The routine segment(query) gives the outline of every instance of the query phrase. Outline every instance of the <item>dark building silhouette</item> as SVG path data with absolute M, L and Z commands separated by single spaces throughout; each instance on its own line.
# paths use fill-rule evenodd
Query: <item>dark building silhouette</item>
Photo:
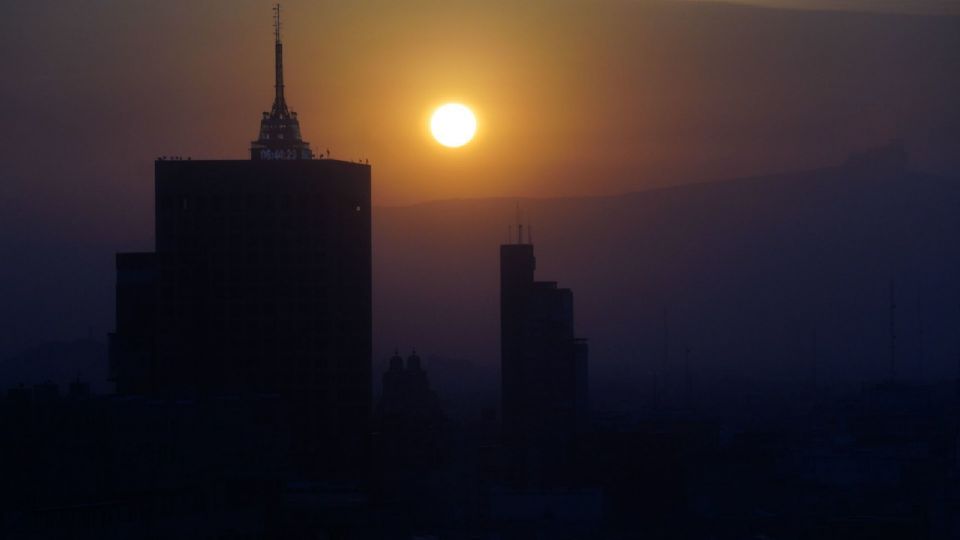
M 118 393 L 179 396 L 279 395 L 291 408 L 296 451 L 318 464 L 317 456 L 330 456 L 330 464 L 361 456 L 368 436 L 371 395 L 371 225 L 370 165 L 328 159 L 314 160 L 307 143 L 300 139 L 298 120 L 284 102 L 279 18 L 277 7 L 276 62 L 276 95 L 272 110 L 263 117 L 259 139 L 252 144 L 251 161 L 158 160 L 155 164 L 156 252 L 117 254 L 117 328 L 109 341 L 112 371 Z
M 587 405 L 587 342 L 574 335 L 573 296 L 571 289 L 558 288 L 556 282 L 534 281 L 535 261 L 533 244 L 523 242 L 522 227 L 517 242 L 500 246 L 502 420 L 505 446 L 520 460 L 518 466 L 530 473 L 535 467 L 544 470 L 542 474 L 531 473 L 530 477 L 543 476 L 560 477 L 550 472 L 572 457 L 570 450 L 584 424 Z
M 450 487 L 450 478 L 460 472 L 452 462 L 451 427 L 441 409 L 438 397 L 431 387 L 427 372 L 421 364 L 421 359 L 415 351 L 404 360 L 396 351 L 391 358 L 382 378 L 383 386 L 376 412 L 374 444 L 374 499 L 385 514 L 393 516 L 392 532 L 398 537 L 410 537 L 416 529 L 439 522 L 450 510 L 449 499 L 456 490 Z
M 437 395 L 432 389 L 426 372 L 421 365 L 421 360 L 415 351 L 404 361 L 397 350 L 389 361 L 389 366 L 382 378 L 383 387 L 378 412 L 382 421 L 387 423 L 434 424 L 443 418 Z
M 379 452 L 381 459 L 387 467 L 422 467 L 435 465 L 439 458 L 440 432 L 445 420 L 437 395 L 432 389 L 426 372 L 421 365 L 421 358 L 414 352 L 408 356 L 405 362 L 396 351 L 390 359 L 388 369 L 383 373 L 381 397 L 376 411 Z
M 149 392 L 155 386 L 154 375 L 156 368 L 156 353 L 155 349 L 159 276 L 156 253 L 118 253 L 116 259 L 116 332 L 110 335 L 109 350 L 112 377 L 115 383 L 117 392 L 121 394 L 137 394 Z

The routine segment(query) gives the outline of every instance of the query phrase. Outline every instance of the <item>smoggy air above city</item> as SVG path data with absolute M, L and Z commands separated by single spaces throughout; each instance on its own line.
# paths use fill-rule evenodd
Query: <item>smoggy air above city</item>
M 441 2 L 291 3 L 287 6 L 287 96 L 301 116 L 304 140 L 340 159 L 367 159 L 377 168 L 373 180 L 373 204 L 391 206 L 457 198 L 498 197 L 512 199 L 485 232 L 498 239 L 512 217 L 515 197 L 611 196 L 670 185 L 803 170 L 840 163 L 850 154 L 900 138 L 908 144 L 912 161 L 935 173 L 957 168 L 957 36 L 954 17 L 914 15 L 926 5 L 950 13 L 952 2 L 900 2 L 890 14 L 892 3 L 864 1 L 842 12 L 809 11 L 697 2 Z M 164 155 L 219 159 L 244 157 L 260 111 L 272 97 L 272 50 L 261 43 L 273 33 L 257 2 L 158 3 L 98 2 L 81 4 L 41 1 L 7 6 L 3 23 L 3 63 L 8 76 L 0 92 L 9 143 L 4 145 L 0 250 L 21 264 L 4 268 L 4 283 L 12 283 L 1 318 L 9 329 L 18 318 L 43 331 L 10 330 L 1 337 L 2 349 L 13 353 L 11 332 L 45 340 L 108 330 L 110 316 L 109 251 L 148 246 L 151 241 L 152 160 Z M 471 106 L 480 125 L 471 144 L 451 151 L 432 140 L 427 125 L 433 109 L 450 100 Z M 62 248 L 83 263 L 67 271 L 53 262 Z M 546 223 L 533 225 L 541 241 L 561 241 Z M 456 232 L 438 223 L 435 233 L 451 241 Z M 53 298 L 44 298 L 52 283 L 65 285 Z
M 960 97 L 960 2 L 944 0 L 561 0 L 432 2 L 236 1 L 185 2 L 40 0 L 5 6 L 0 23 L 0 119 L 0 425 L 4 430 L 0 536 L 208 538 L 956 538 L 960 528 Z

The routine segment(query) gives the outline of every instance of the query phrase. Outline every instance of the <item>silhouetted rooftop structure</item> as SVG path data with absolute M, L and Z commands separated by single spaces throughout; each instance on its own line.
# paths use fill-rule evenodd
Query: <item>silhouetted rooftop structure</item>
M 284 89 L 280 9 L 280 4 L 274 5 L 275 46 L 275 98 L 270 111 L 263 113 L 258 139 L 251 143 L 251 160 L 290 160 L 313 159 L 314 155 L 308 143 L 302 140 L 297 113 L 289 109 L 285 100 Z
M 588 350 L 586 341 L 574 337 L 573 296 L 571 289 L 558 288 L 556 282 L 534 281 L 535 263 L 533 244 L 524 243 L 522 225 L 518 225 L 518 242 L 500 246 L 502 420 L 504 441 L 517 475 L 527 481 L 536 481 L 535 477 L 559 480 L 563 477 L 562 470 L 570 464 L 573 457 L 574 444 L 586 421 L 587 399 L 587 366 Z
M 279 6 L 275 7 L 276 95 L 273 110 L 263 118 L 261 136 L 249 160 L 159 160 L 155 162 L 155 252 L 117 255 L 117 331 L 110 336 L 111 365 L 118 393 L 194 399 L 224 396 L 281 395 L 296 426 L 292 451 L 310 467 L 340 474 L 350 473 L 344 463 L 363 464 L 368 444 L 371 407 L 371 245 L 370 166 L 331 159 L 315 160 L 300 136 L 295 114 L 288 111 L 283 94 Z
M 379 412 L 382 422 L 402 423 L 409 426 L 435 424 L 442 418 L 438 399 L 430 385 L 426 371 L 422 368 L 420 356 L 414 351 L 407 357 L 406 364 L 397 351 L 389 360 L 389 367 L 382 377 L 383 384 Z

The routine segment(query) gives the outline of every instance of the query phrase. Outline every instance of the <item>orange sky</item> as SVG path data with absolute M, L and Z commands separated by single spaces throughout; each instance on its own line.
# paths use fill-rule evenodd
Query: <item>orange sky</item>
M 381 207 L 445 198 L 600 195 L 642 190 L 658 186 L 835 164 L 851 152 L 903 136 L 919 168 L 935 171 L 960 171 L 960 18 L 798 11 L 679 1 L 625 0 L 395 0 L 339 1 L 284 1 L 287 101 L 300 115 L 304 136 L 319 152 L 330 148 L 335 158 L 371 160 L 377 217 L 389 213 Z M 13 336 L 17 327 L 50 328 L 54 335 L 82 336 L 93 323 L 98 336 L 111 327 L 114 252 L 153 249 L 153 160 L 160 155 L 245 159 L 273 90 L 271 2 L 260 0 L 92 0 L 9 2 L 0 18 L 0 138 L 0 262 L 0 320 Z M 445 149 L 428 138 L 427 119 L 432 107 L 450 99 L 473 105 L 481 125 L 475 141 L 460 150 Z M 502 223 L 490 223 L 490 238 L 499 238 Z M 548 272 L 577 287 L 575 276 Z M 14 342 L 0 335 L 0 354 Z M 454 243 L 462 233 L 447 229 Z
M 903 135 L 933 167 L 948 165 L 955 150 L 960 42 L 957 19 L 801 12 L 682 2 L 624 1 L 436 2 L 312 2 L 295 0 L 284 3 L 287 101 L 300 115 L 304 137 L 318 149 L 343 159 L 368 158 L 373 166 L 376 204 L 402 204 L 441 198 L 500 196 L 558 196 L 618 193 L 668 184 L 836 163 L 850 152 Z M 271 3 L 245 0 L 195 3 L 133 1 L 55 2 L 50 0 L 9 5 L 2 26 L 2 62 L 7 76 L 0 100 L 10 143 L 0 148 L 7 170 L 4 192 L 55 220 L 102 219 L 104 228 L 126 223 L 150 207 L 152 159 L 173 153 L 208 158 L 243 158 L 272 97 Z M 473 106 L 481 124 L 475 141 L 460 150 L 443 149 L 429 138 L 426 121 L 432 108 L 451 99 Z

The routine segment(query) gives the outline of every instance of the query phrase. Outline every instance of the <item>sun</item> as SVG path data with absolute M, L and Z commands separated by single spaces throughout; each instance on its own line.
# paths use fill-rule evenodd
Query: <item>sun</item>
M 433 113 L 430 124 L 431 131 L 435 139 L 442 145 L 453 148 L 460 147 L 468 143 L 475 135 L 477 124 L 476 119 L 472 111 L 464 105 L 457 103 L 449 103 L 441 106 Z

